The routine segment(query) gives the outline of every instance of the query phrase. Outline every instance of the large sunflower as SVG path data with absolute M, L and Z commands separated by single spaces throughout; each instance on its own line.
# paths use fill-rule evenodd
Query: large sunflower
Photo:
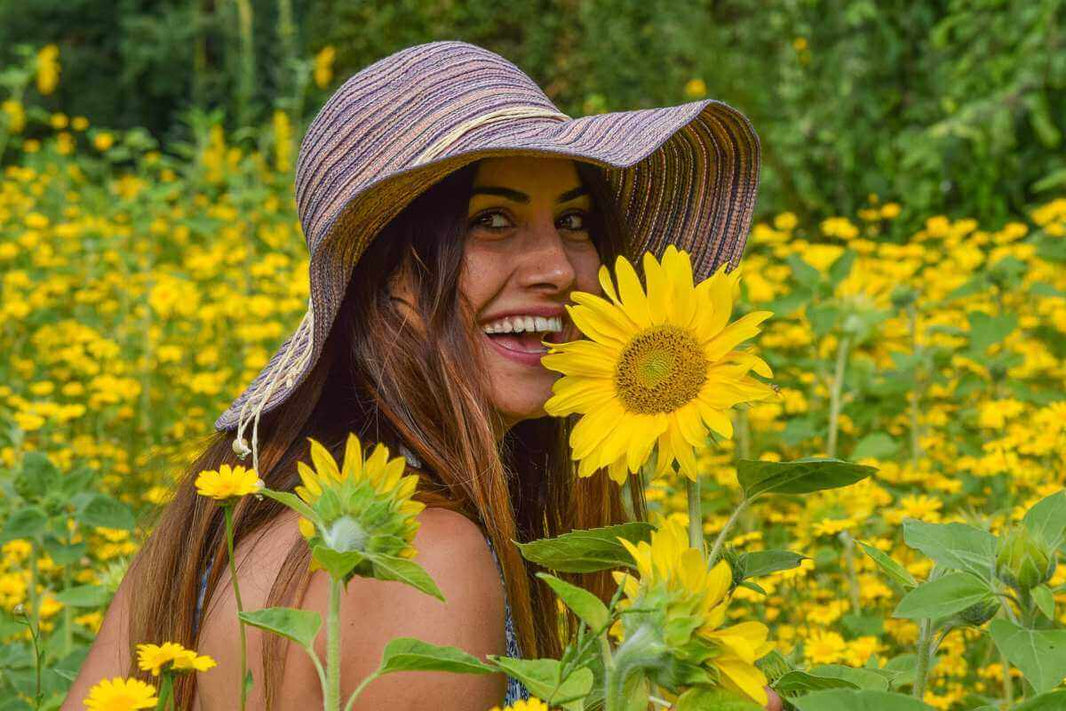
M 774 649 L 774 644 L 767 640 L 769 629 L 760 622 L 744 622 L 723 628 L 731 598 L 729 592 L 732 576 L 730 565 L 723 559 L 710 569 L 702 552 L 689 546 L 686 530 L 674 520 L 669 520 L 651 534 L 651 541 L 634 544 L 618 538 L 635 560 L 638 576 L 616 570 L 611 574 L 623 588 L 625 595 L 618 608 L 627 611 L 612 629 L 612 633 L 623 638 L 637 637 L 641 629 L 655 631 L 654 636 L 661 641 L 674 663 L 651 664 L 649 671 L 659 684 L 678 692 L 678 677 L 685 679 L 680 685 L 720 685 L 739 691 L 761 704 L 766 704 L 766 676 L 754 663 Z
M 606 298 L 578 291 L 571 295 L 576 305 L 566 307 L 574 323 L 588 339 L 558 344 L 546 343 L 550 352 L 541 359 L 544 366 L 562 374 L 544 408 L 551 416 L 582 415 L 571 433 L 570 446 L 582 477 L 606 467 L 613 480 L 622 483 L 629 472 L 636 472 L 657 447 L 656 477 L 666 472 L 676 460 L 685 476 L 697 478 L 696 451 L 705 446 L 708 428 L 724 438 L 732 437 L 732 424 L 727 411 L 737 404 L 774 398 L 773 387 L 752 377 L 749 372 L 771 378 L 771 369 L 760 357 L 734 348 L 759 332 L 759 324 L 773 314 L 757 310 L 729 324 L 739 269 L 726 274 L 723 268 L 694 287 L 690 256 L 670 244 L 660 262 L 647 252 L 642 259 L 647 286 L 646 293 L 631 263 L 620 255 L 615 266 L 617 290 L 605 265 L 599 271 L 599 281 Z

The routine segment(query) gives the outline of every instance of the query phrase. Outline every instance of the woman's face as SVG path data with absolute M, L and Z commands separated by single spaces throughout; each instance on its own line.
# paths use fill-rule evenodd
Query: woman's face
M 579 337 L 564 308 L 571 290 L 599 293 L 597 274 L 601 261 L 588 229 L 593 202 L 580 180 L 574 163 L 567 158 L 515 157 L 485 158 L 478 166 L 469 203 L 463 270 L 459 288 L 474 310 L 489 381 L 492 403 L 508 427 L 524 419 L 545 416 L 543 405 L 551 394 L 551 385 L 559 375 L 540 366 L 540 357 L 547 351 L 540 341 L 564 342 Z

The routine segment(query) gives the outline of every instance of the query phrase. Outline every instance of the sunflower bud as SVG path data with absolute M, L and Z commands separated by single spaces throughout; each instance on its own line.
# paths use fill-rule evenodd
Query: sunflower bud
M 996 614 L 1000 608 L 1000 603 L 997 598 L 990 596 L 989 598 L 976 603 L 960 612 L 957 616 L 960 623 L 970 626 L 978 627 L 989 621 Z
M 1049 580 L 1055 571 L 1056 565 L 1053 553 L 1045 543 L 1037 537 L 1032 535 L 1025 526 L 1016 526 L 1005 536 L 1000 539 L 997 546 L 996 571 L 999 578 L 1009 585 L 1019 590 L 1029 590 Z

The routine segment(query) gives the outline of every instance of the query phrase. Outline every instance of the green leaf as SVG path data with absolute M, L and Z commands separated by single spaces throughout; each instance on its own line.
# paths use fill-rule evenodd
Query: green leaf
M 91 495 L 76 514 L 76 519 L 81 523 L 88 526 L 109 528 L 125 530 L 133 530 L 135 526 L 135 519 L 131 510 L 124 504 L 106 495 L 98 493 Z
M 899 443 L 889 435 L 882 433 L 873 433 L 866 436 L 858 442 L 851 454 L 851 459 L 856 460 L 869 458 L 885 460 L 890 458 L 899 450 Z
M 43 510 L 35 506 L 18 509 L 8 518 L 0 535 L 0 543 L 16 539 L 33 540 L 43 533 L 47 524 L 47 516 Z
M 434 645 L 414 638 L 401 637 L 393 639 L 386 645 L 379 670 L 380 674 L 402 671 L 439 671 L 455 673 L 482 674 L 496 673 L 495 668 L 482 662 L 474 656 L 455 647 Z
M 792 254 L 787 257 L 786 261 L 791 268 L 795 279 L 800 285 L 811 288 L 818 284 L 821 279 L 821 275 L 819 271 L 804 260 L 797 254 Z
M 617 538 L 623 538 L 631 542 L 648 541 L 654 527 L 646 522 L 631 522 L 618 525 L 599 528 L 572 531 L 554 538 L 541 539 L 525 543 L 516 543 L 523 557 L 532 562 L 547 568 L 561 572 L 591 572 L 624 566 L 633 567 L 633 559 Z
M 314 611 L 282 607 L 274 607 L 251 611 L 240 612 L 237 616 L 247 624 L 284 637 L 296 642 L 307 650 L 311 650 L 322 624 L 321 616 Z
M 988 599 L 991 595 L 988 584 L 976 576 L 966 572 L 954 572 L 920 585 L 906 594 L 900 601 L 893 613 L 893 617 L 909 619 L 937 619 L 960 612 L 974 604 Z
M 912 518 L 906 518 L 903 522 L 905 544 L 920 551 L 943 567 L 961 571 L 968 571 L 986 580 L 990 580 L 994 569 L 995 547 L 995 537 L 989 532 L 961 523 L 936 524 L 923 522 Z
M 40 500 L 57 488 L 61 478 L 59 470 L 43 452 L 33 451 L 24 455 L 21 469 L 16 482 L 16 489 L 20 495 L 28 499 Z
M 809 671 L 812 675 L 824 678 L 835 678 L 851 682 L 856 688 L 880 691 L 889 691 L 888 679 L 878 672 L 860 668 L 854 668 L 842 665 L 830 664 L 813 666 Z
M 859 689 L 858 685 L 842 678 L 819 676 L 805 671 L 795 670 L 785 674 L 775 683 L 773 688 L 780 693 L 789 695 L 807 693 L 820 690 L 840 688 Z
M 532 694 L 552 705 L 564 705 L 584 698 L 591 691 L 594 679 L 591 670 L 585 667 L 578 668 L 565 679 L 559 679 L 562 670 L 560 661 L 552 659 L 534 659 L 530 660 L 491 656 L 492 661 L 509 675 L 520 680 Z
M 984 354 L 987 348 L 1003 340 L 1016 328 L 1018 320 L 1015 315 L 992 316 L 981 312 L 969 312 L 971 350 L 978 354 Z
M 68 607 L 77 608 L 86 608 L 101 607 L 107 604 L 110 597 L 108 590 L 102 586 L 96 585 L 84 585 L 69 588 L 55 594 L 55 599 Z
M 339 580 L 347 580 L 351 571 L 366 560 L 366 556 L 358 551 L 348 551 L 344 552 L 336 551 L 324 545 L 317 544 L 312 547 L 312 558 L 321 565 L 324 570 L 332 577 Z
M 847 249 L 842 256 L 835 260 L 829 270 L 829 279 L 831 284 L 835 287 L 848 277 L 857 258 L 857 253 L 853 250 Z
M 992 621 L 989 630 L 992 637 L 1001 653 L 1024 674 L 1037 693 L 1048 691 L 1059 685 L 1066 676 L 1066 630 L 1032 630 L 1023 628 L 1006 619 L 997 619 Z
M 610 618 L 608 610 L 601 600 L 589 591 L 566 582 L 556 577 L 546 573 L 537 573 L 537 576 L 546 582 L 566 605 L 597 634 L 608 625 Z
M 867 690 L 835 689 L 833 690 L 819 691 L 790 700 L 800 711 L 932 711 L 932 707 L 912 697 L 897 693 Z
M 1012 707 L 1012 711 L 1060 711 L 1066 708 L 1066 689 L 1063 689 L 1039 695 L 1019 705 Z
M 428 573 L 418 564 L 408 559 L 380 554 L 375 554 L 370 557 L 374 565 L 375 578 L 386 580 L 395 580 L 409 585 L 440 600 L 445 601 L 443 594 Z
M 1053 621 L 1055 620 L 1055 604 L 1054 595 L 1047 585 L 1040 585 L 1031 590 L 1032 597 L 1038 608 L 1044 616 Z
M 1038 537 L 1052 548 L 1056 548 L 1062 543 L 1063 537 L 1066 532 L 1066 490 L 1061 490 L 1046 497 L 1035 504 L 1027 511 L 1023 518 L 1023 523 L 1033 535 Z
M 873 546 L 863 541 L 857 541 L 867 555 L 871 557 L 874 561 L 885 574 L 905 589 L 912 589 L 918 586 L 917 581 L 903 566 L 886 554 Z
M 719 688 L 694 687 L 682 694 L 672 708 L 678 711 L 704 711 L 711 709 L 718 711 L 761 711 L 762 707 L 745 697 L 741 697 L 737 693 Z
M 808 557 L 794 552 L 783 550 L 768 550 L 742 553 L 739 557 L 738 569 L 743 571 L 744 579 L 763 576 L 779 571 L 793 569 L 799 566 Z
M 65 544 L 50 538 L 44 541 L 44 548 L 55 564 L 59 566 L 65 566 L 81 559 L 87 553 L 87 544 L 83 542 L 72 544 Z
M 786 462 L 775 462 L 752 460 L 739 460 L 737 467 L 738 480 L 748 499 L 767 493 L 803 494 L 851 485 L 873 474 L 877 469 L 873 467 L 855 464 L 838 459 L 818 458 L 810 458 Z
M 280 503 L 295 511 L 304 517 L 312 521 L 317 521 L 318 517 L 311 508 L 301 499 L 292 493 L 276 491 L 264 488 L 259 492 L 264 496 Z

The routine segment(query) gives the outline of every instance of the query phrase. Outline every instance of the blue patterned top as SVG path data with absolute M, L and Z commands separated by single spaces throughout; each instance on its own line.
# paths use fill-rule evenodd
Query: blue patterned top
M 515 632 L 510 606 L 505 594 L 505 616 L 506 656 L 513 658 L 521 658 L 521 652 L 517 636 Z M 527 688 L 518 680 L 508 675 L 507 680 L 507 691 L 503 705 L 510 705 L 521 699 L 528 699 L 530 694 Z M 207 579 L 211 569 L 211 562 L 209 562 L 201 578 L 193 624 L 193 635 L 195 636 L 203 606 L 207 583 Z M 501 585 L 503 582 L 502 569 L 491 541 L 486 537 L 490 551 L 501 577 Z

